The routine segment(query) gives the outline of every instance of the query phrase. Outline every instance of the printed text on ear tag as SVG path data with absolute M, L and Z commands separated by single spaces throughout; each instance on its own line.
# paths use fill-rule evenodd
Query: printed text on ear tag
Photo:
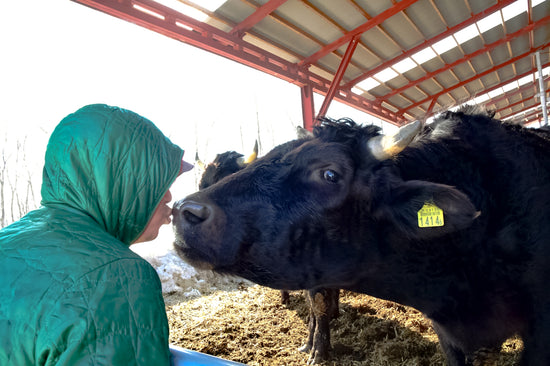
M 438 227 L 444 225 L 444 219 L 443 210 L 431 203 L 425 203 L 422 208 L 418 212 L 418 223 L 419 227 Z

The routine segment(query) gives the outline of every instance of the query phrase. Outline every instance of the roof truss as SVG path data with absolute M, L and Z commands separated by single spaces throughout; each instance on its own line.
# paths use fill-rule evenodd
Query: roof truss
M 539 50 L 546 69 L 550 61 L 550 0 L 478 0 L 442 0 L 437 3 L 427 0 L 409 0 L 393 1 L 384 8 L 354 0 L 341 0 L 336 8 L 325 2 L 317 0 L 228 0 L 218 10 L 208 11 L 193 0 L 178 0 L 205 13 L 210 17 L 208 21 L 199 21 L 152 0 L 72 0 L 270 74 L 301 87 L 304 125 L 309 128 L 316 122 L 312 96 L 314 92 L 326 96 L 318 112 L 319 116 L 326 114 L 333 99 L 397 125 L 416 119 L 425 119 L 443 109 L 452 107 L 512 81 L 522 75 L 536 72 L 536 66 L 526 67 L 526 60 Z M 434 51 L 440 43 L 473 28 L 479 31 L 472 41 L 460 45 L 445 56 Z M 436 54 L 436 59 L 418 62 L 414 59 L 419 53 L 430 50 Z M 413 59 L 417 64 L 413 71 L 398 71 L 397 64 Z M 501 27 L 483 29 L 485 20 L 496 17 L 502 20 Z M 357 84 L 372 79 L 379 85 L 368 90 L 356 89 Z M 399 51 L 389 55 L 377 46 L 382 41 Z M 507 19 L 504 14 L 519 6 L 521 12 Z M 407 39 L 407 28 L 424 37 Z M 432 23 L 440 22 L 446 27 L 434 33 Z M 397 74 L 395 78 L 379 79 L 384 72 Z M 512 94 L 506 93 L 499 99 L 514 104 L 509 98 Z M 422 13 L 434 15 L 427 21 L 422 20 Z M 309 18 L 327 25 L 320 28 Z M 508 52 L 508 57 L 502 58 L 502 52 Z M 249 8 L 250 12 L 244 12 L 243 7 Z

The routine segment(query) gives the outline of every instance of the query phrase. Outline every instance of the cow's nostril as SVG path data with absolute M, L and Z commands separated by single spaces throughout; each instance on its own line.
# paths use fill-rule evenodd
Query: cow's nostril
M 184 219 L 189 222 L 193 224 L 199 224 L 203 222 L 209 218 L 211 214 L 211 210 L 206 206 L 202 204 L 191 201 L 187 201 L 189 202 L 184 202 L 180 209 L 181 209 Z

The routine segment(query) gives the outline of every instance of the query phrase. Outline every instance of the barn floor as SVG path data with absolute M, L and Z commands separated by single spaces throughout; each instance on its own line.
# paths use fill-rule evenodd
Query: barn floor
M 290 305 L 281 305 L 279 291 L 255 285 L 242 284 L 233 289 L 213 292 L 203 296 L 190 299 L 177 293 L 165 296 L 171 335 L 170 342 L 175 345 L 250 365 L 306 365 L 308 355 L 297 351 L 307 338 L 307 322 L 308 310 L 302 292 L 291 292 Z M 429 320 L 425 319 L 418 311 L 391 302 L 349 292 L 341 291 L 340 316 L 331 322 L 332 358 L 321 364 L 327 366 L 444 365 L 444 359 Z M 514 338 L 504 344 L 500 353 L 480 351 L 473 365 L 486 365 L 505 366 L 517 364 L 522 345 L 520 340 Z

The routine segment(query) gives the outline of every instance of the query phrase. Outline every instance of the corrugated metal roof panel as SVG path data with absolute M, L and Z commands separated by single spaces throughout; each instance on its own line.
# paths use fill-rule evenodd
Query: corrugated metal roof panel
M 214 11 L 205 10 L 197 0 L 178 0 L 208 14 L 207 24 L 216 27 L 210 30 L 202 29 L 201 22 L 177 16 L 196 31 L 175 36 L 170 21 L 174 16 L 165 18 L 165 27 L 156 20 L 154 24 L 144 15 L 137 23 L 144 25 L 168 35 L 234 59 L 300 85 L 309 85 L 317 92 L 326 94 L 339 69 L 351 39 L 359 35 L 359 42 L 336 89 L 335 98 L 393 123 L 400 124 L 412 118 L 419 119 L 427 118 L 435 112 L 481 96 L 536 71 L 533 53 L 541 50 L 541 63 L 547 70 L 550 65 L 550 0 L 453 0 L 338 0 L 229 0 Z M 537 102 L 528 93 L 518 92 L 516 88 L 507 92 L 494 104 L 487 95 L 484 102 L 497 108 L 497 116 L 519 98 L 526 98 L 524 102 L 513 106 L 512 110 L 522 110 Z M 119 8 L 138 1 L 161 14 L 168 11 L 151 0 L 130 0 L 122 4 L 114 0 L 73 0 L 93 6 L 107 12 L 111 3 L 114 15 L 124 17 Z M 135 9 L 128 7 L 127 19 L 136 22 Z M 530 3 L 535 3 L 534 9 L 527 9 Z M 361 95 L 356 86 L 365 90 Z M 352 88 L 360 94 L 350 93 Z

